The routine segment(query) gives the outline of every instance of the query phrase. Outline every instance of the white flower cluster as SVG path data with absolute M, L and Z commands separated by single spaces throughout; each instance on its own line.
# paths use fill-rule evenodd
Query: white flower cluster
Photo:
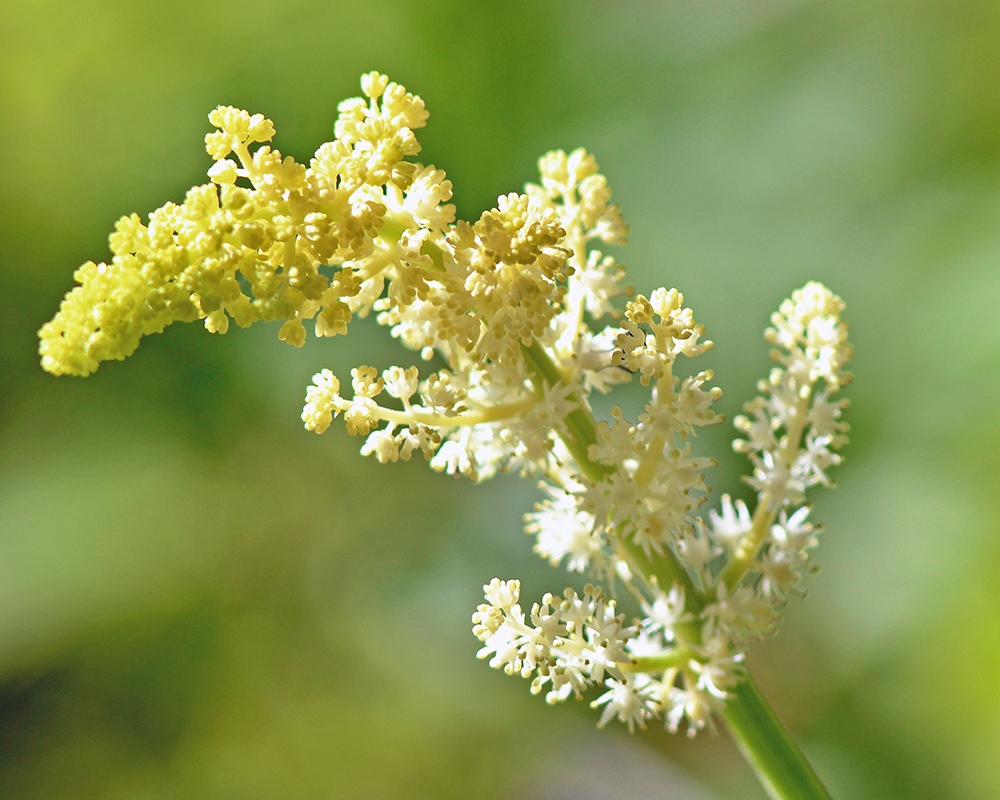
M 750 455 L 755 471 L 747 480 L 759 492 L 755 512 L 724 494 L 719 510 L 709 510 L 707 520 L 693 515 L 707 491 L 701 473 L 711 461 L 691 456 L 688 441 L 698 427 L 718 421 L 710 406 L 719 392 L 703 388 L 710 372 L 680 380 L 672 374 L 677 355 L 698 355 L 708 347 L 678 293 L 660 291 L 630 303 L 612 358 L 652 387 L 651 400 L 637 424 L 629 424 L 616 406 L 612 424 L 597 423 L 591 469 L 566 466 L 545 489 L 548 496 L 527 519 L 527 531 L 536 536 L 536 550 L 555 564 L 564 561 L 568 569 L 618 581 L 639 598 L 646 617 L 635 622 L 640 633 L 625 645 L 635 661 L 622 669 L 630 681 L 607 683 L 605 698 L 633 693 L 636 722 L 662 715 L 668 729 L 675 730 L 686 720 L 689 735 L 708 725 L 740 678 L 745 643 L 773 630 L 782 608 L 808 565 L 809 549 L 816 545 L 816 529 L 808 522 L 809 508 L 802 504 L 808 487 L 831 484 L 825 470 L 841 461 L 835 450 L 846 442 L 847 425 L 840 419 L 846 403 L 831 398 L 851 377 L 843 370 L 851 354 L 840 299 L 819 284 L 810 283 L 782 305 L 766 335 L 778 365 L 760 386 L 764 395 L 751 401 L 735 425 L 748 438 L 736 440 L 735 448 Z
M 484 644 L 477 654 L 479 658 L 490 658 L 489 665 L 532 680 L 531 691 L 535 694 L 545 691 L 546 701 L 552 704 L 574 696 L 579 697 L 592 685 L 605 683 L 609 690 L 591 704 L 595 707 L 606 705 L 600 725 L 616 716 L 632 728 L 648 716 L 653 701 L 649 694 L 637 688 L 634 676 L 622 670 L 633 660 L 625 648 L 629 638 L 636 635 L 637 629 L 623 626 L 625 616 L 616 612 L 615 602 L 589 584 L 581 595 L 568 588 L 562 597 L 547 594 L 525 614 L 519 604 L 520 583 L 516 580 L 504 581 L 494 578 L 484 589 L 487 603 L 479 606 L 473 617 L 474 633 Z
M 773 327 L 766 332 L 767 339 L 777 347 L 771 354 L 780 364 L 759 387 L 763 395 L 745 405 L 746 416 L 737 417 L 736 426 L 747 438 L 736 443 L 737 449 L 750 455 L 754 469 L 750 484 L 775 507 L 802 504 L 806 490 L 815 485 L 832 485 L 826 470 L 842 460 L 834 451 L 845 443 L 848 426 L 840 420 L 847 401 L 831 401 L 830 396 L 851 379 L 843 369 L 852 354 L 847 339 L 847 325 L 839 319 L 844 303 L 821 284 L 810 283 L 793 294 L 772 317 Z
M 743 579 L 742 590 L 751 584 L 757 597 L 779 605 L 792 592 L 809 560 L 808 550 L 816 545 L 816 529 L 808 521 L 809 507 L 804 505 L 806 491 L 815 485 L 832 486 L 827 470 L 842 461 L 836 450 L 847 442 L 848 425 L 841 418 L 848 401 L 832 399 L 834 394 L 852 378 L 844 369 L 853 352 L 847 340 L 847 324 L 841 320 L 842 300 L 819 283 L 810 283 L 793 294 L 772 317 L 772 326 L 764 335 L 775 347 L 771 357 L 780 364 L 759 387 L 763 395 L 749 402 L 734 423 L 746 438 L 734 441 L 735 450 L 750 455 L 754 473 L 746 480 L 758 493 L 757 508 L 752 519 L 742 503 L 733 504 L 728 497 L 723 498 L 723 514 L 710 516 L 713 533 L 730 551 L 730 561 L 721 577 L 731 591 Z
M 583 405 L 590 388 L 628 379 L 628 372 L 614 367 L 609 346 L 619 329 L 607 328 L 602 338 L 594 337 L 585 321 L 612 313 L 612 300 L 626 291 L 618 284 L 624 273 L 614 260 L 587 247 L 594 240 L 621 244 L 627 231 L 591 156 L 579 149 L 573 153 L 551 152 L 540 160 L 542 186 L 528 186 L 528 194 L 500 197 L 498 208 L 484 214 L 474 226 L 460 221 L 443 237 L 432 238 L 444 268 L 421 270 L 418 288 L 404 297 L 392 289 L 408 274 L 397 265 L 382 265 L 387 274 L 397 275 L 386 296 L 373 302 L 380 323 L 391 327 L 392 334 L 428 359 L 437 353 L 450 365 L 418 381 L 417 372 L 393 367 L 378 379 L 369 366 L 352 370 L 353 398 L 340 396 L 340 383 L 328 370 L 317 374 L 308 390 L 302 417 L 308 428 L 321 433 L 342 412 L 350 433 L 367 436 L 362 452 L 390 462 L 420 450 L 434 469 L 482 480 L 506 470 L 542 475 L 571 459 L 561 437 L 569 436 L 566 419 Z M 523 349 L 536 341 L 555 357 L 560 378 L 540 385 L 532 381 Z M 402 408 L 382 406 L 375 400 L 383 391 L 401 401 Z M 410 375 L 404 387 L 394 375 Z M 418 190 L 411 184 L 408 197 Z
M 538 478 L 546 497 L 525 520 L 540 556 L 635 597 L 645 616 L 628 626 L 598 588 L 546 597 L 524 615 L 517 581 L 491 583 L 474 620 L 490 664 L 528 677 L 553 702 L 603 683 L 601 723 L 617 717 L 632 727 L 659 715 L 669 730 L 705 728 L 740 679 L 744 643 L 769 631 L 806 565 L 816 536 L 804 504 L 808 488 L 828 484 L 847 430 L 835 392 L 850 380 L 844 368 L 851 354 L 839 297 L 811 282 L 782 305 L 766 335 L 778 364 L 740 418 L 738 448 L 752 460 L 756 509 L 724 496 L 719 510 L 698 516 L 709 490 L 703 474 L 714 462 L 691 448 L 698 429 L 719 422 L 711 371 L 684 371 L 680 365 L 712 348 L 678 290 L 662 288 L 630 300 L 623 267 L 596 247 L 626 243 L 627 228 L 593 157 L 582 150 L 549 152 L 539 160 L 540 183 L 504 196 L 475 222 L 455 221 L 451 184 L 441 170 L 414 162 L 427 113 L 422 100 L 374 71 L 361 79 L 364 96 L 340 103 L 334 141 L 321 145 L 307 167 L 271 148 L 275 128 L 266 117 L 222 105 L 210 114 L 210 183 L 190 189 L 182 205 L 167 203 L 143 224 L 137 214 L 121 218 L 111 238 L 112 264 L 85 264 L 55 318 L 40 330 L 42 364 L 53 373 L 89 374 L 104 360 L 125 358 L 145 336 L 177 321 L 201 319 L 212 333 L 261 321 L 284 320 L 278 337 L 301 346 L 310 320 L 318 336 L 344 334 L 352 317 L 371 314 L 407 347 L 446 366 L 422 378 L 416 367 L 352 369 L 350 398 L 329 369 L 315 375 L 301 416 L 307 428 L 321 433 L 341 414 L 350 434 L 365 437 L 361 452 L 386 463 L 421 453 L 434 469 L 479 480 L 510 469 Z M 636 376 L 650 397 L 633 421 L 616 405 L 609 421 L 595 421 L 588 398 Z
M 724 495 L 720 509 L 698 517 L 709 490 L 703 474 L 715 462 L 691 449 L 697 429 L 722 421 L 712 408 L 721 391 L 711 387 L 712 371 L 681 373 L 678 359 L 699 357 L 712 347 L 678 290 L 661 288 L 626 302 L 621 321 L 595 330 L 590 323 L 616 314 L 614 300 L 625 293 L 624 270 L 592 245 L 624 242 L 626 229 L 591 156 L 579 151 L 550 153 L 540 160 L 541 183 L 527 187 L 525 196 L 507 195 L 474 226 L 461 222 L 436 240 L 442 247 L 443 273 L 423 272 L 418 290 L 402 299 L 392 293 L 374 303 L 381 322 L 411 348 L 443 356 L 450 366 L 419 381 L 415 370 L 353 370 L 353 398 L 341 397 L 337 380 L 326 371 L 316 376 L 302 416 L 309 428 L 322 431 L 342 412 L 349 432 L 367 436 L 361 452 L 389 462 L 421 451 L 435 469 L 482 480 L 509 468 L 540 477 L 545 499 L 524 519 L 540 556 L 635 596 L 646 614 L 626 629 L 597 590 L 546 597 L 526 615 L 518 605 L 519 584 L 494 580 L 473 620 L 491 665 L 532 679 L 532 689 L 554 702 L 604 683 L 602 724 L 615 716 L 632 726 L 660 717 L 670 731 L 685 726 L 690 735 L 708 726 L 741 676 L 745 643 L 772 630 L 816 540 L 803 499 L 806 488 L 829 481 L 825 470 L 840 459 L 833 451 L 844 443 L 841 404 L 829 396 L 849 379 L 842 369 L 850 355 L 839 299 L 819 284 L 810 284 L 783 305 L 767 335 L 779 364 L 737 424 L 746 437 L 736 444 L 754 460 L 752 484 L 761 495 L 755 512 Z M 587 400 L 592 391 L 604 392 L 634 376 L 649 389 L 649 400 L 634 422 L 616 405 L 608 421 L 595 422 Z M 382 392 L 399 400 L 400 408 L 379 404 Z

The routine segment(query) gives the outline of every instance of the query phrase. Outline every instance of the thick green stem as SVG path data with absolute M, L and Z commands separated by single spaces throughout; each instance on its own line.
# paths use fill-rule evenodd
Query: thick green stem
M 803 754 L 780 721 L 751 678 L 747 676 L 733 691 L 732 695 L 726 702 L 722 715 L 732 736 L 746 759 L 755 770 L 763 786 L 774 800 L 830 800 L 830 795 Z
M 747 760 L 757 773 L 759 780 L 774 800 L 830 800 L 830 796 L 801 752 L 748 674 L 732 691 L 722 713 L 728 729 Z M 569 435 L 562 436 L 563 441 L 581 472 L 591 481 L 601 481 L 612 471 L 608 466 L 590 458 L 589 448 L 597 442 L 595 420 L 577 392 L 568 398 L 577 401 L 577 407 L 566 419 Z M 700 611 L 704 602 L 684 567 L 668 554 L 651 560 L 636 542 L 619 537 L 619 543 L 631 563 L 648 579 L 655 577 L 660 586 L 668 587 L 677 582 L 684 590 L 689 610 Z M 523 349 L 532 379 L 550 385 L 565 380 L 559 367 L 536 341 Z M 695 622 L 686 623 L 685 635 L 691 634 L 693 642 L 700 640 Z

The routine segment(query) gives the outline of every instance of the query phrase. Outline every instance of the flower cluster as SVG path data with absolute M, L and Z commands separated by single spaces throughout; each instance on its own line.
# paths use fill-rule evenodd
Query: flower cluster
M 301 415 L 307 429 L 322 433 L 341 415 L 350 434 L 365 438 L 360 451 L 385 463 L 421 454 L 436 470 L 480 480 L 510 469 L 538 479 L 545 497 L 524 520 L 540 556 L 606 587 L 546 596 L 524 614 L 518 581 L 492 581 L 473 619 L 481 656 L 506 672 L 532 678 L 532 691 L 555 703 L 600 685 L 601 725 L 616 717 L 632 728 L 654 718 L 690 734 L 709 726 L 741 679 L 746 643 L 772 630 L 817 541 L 804 494 L 814 485 L 827 485 L 847 430 L 835 392 L 850 380 L 844 369 L 850 354 L 840 298 L 812 282 L 783 304 L 766 335 L 778 364 L 739 419 L 737 449 L 751 457 L 755 509 L 723 495 L 719 508 L 700 514 L 710 492 L 704 475 L 715 462 L 692 448 L 699 428 L 719 423 L 711 371 L 684 368 L 713 346 L 676 288 L 632 296 L 623 267 L 598 247 L 624 244 L 628 231 L 592 156 L 582 150 L 549 152 L 539 160 L 540 182 L 503 197 L 475 222 L 456 221 L 444 172 L 411 160 L 421 150 L 414 134 L 428 118 L 422 100 L 375 72 L 361 80 L 364 97 L 341 103 L 333 141 L 323 144 L 306 167 L 272 149 L 273 124 L 261 115 L 221 106 L 208 116 L 216 130 L 206 137 L 211 182 L 191 189 L 181 205 L 167 203 L 143 224 L 136 214 L 119 221 L 111 237 L 112 263 L 83 265 L 57 316 L 40 330 L 42 365 L 52 373 L 89 374 L 104 360 L 125 358 L 144 336 L 179 320 L 201 319 L 212 333 L 257 321 L 282 320 L 279 338 L 301 346 L 310 320 L 318 337 L 345 333 L 352 316 L 371 314 L 408 348 L 445 366 L 424 376 L 416 366 L 352 369 L 349 392 L 329 369 L 315 375 Z M 588 398 L 636 376 L 649 398 L 633 418 L 615 405 L 608 420 L 595 421 Z M 643 614 L 628 625 L 609 594 L 630 595 Z
M 637 689 L 634 676 L 625 670 L 633 661 L 625 646 L 637 629 L 624 626 L 624 614 L 615 615 L 615 603 L 590 584 L 581 595 L 567 588 L 564 598 L 547 594 L 525 615 L 518 603 L 521 584 L 515 580 L 504 582 L 494 578 L 484 589 L 488 603 L 480 605 L 473 616 L 474 634 L 485 643 L 477 655 L 481 658 L 490 657 L 489 666 L 528 678 L 533 676 L 531 691 L 536 694 L 545 691 L 546 701 L 552 704 L 573 696 L 579 697 L 594 684 L 606 684 L 609 690 L 591 704 L 595 707 L 606 705 L 600 725 L 616 716 L 633 728 L 636 722 L 642 725 L 653 698 Z
M 713 533 L 729 550 L 731 559 L 722 577 L 730 590 L 743 578 L 742 592 L 751 587 L 759 599 L 779 603 L 791 593 L 809 559 L 808 550 L 816 545 L 816 530 L 807 520 L 806 491 L 815 485 L 832 486 L 827 470 L 842 460 L 836 451 L 847 442 L 848 425 L 841 418 L 848 401 L 832 399 L 834 394 L 852 378 L 844 369 L 852 354 L 846 323 L 841 320 L 843 301 L 815 281 L 798 290 L 774 314 L 765 338 L 775 346 L 771 357 L 780 364 L 758 385 L 762 394 L 745 405 L 745 414 L 736 418 L 736 426 L 747 438 L 734 441 L 735 450 L 749 455 L 754 469 L 747 481 L 758 493 L 757 509 L 752 520 L 744 504 L 723 497 L 723 514 L 710 514 Z
M 626 292 L 619 282 L 624 272 L 613 259 L 587 247 L 592 240 L 623 243 L 627 230 L 592 157 L 580 149 L 571 154 L 556 151 L 540 160 L 542 186 L 529 186 L 527 195 L 508 194 L 473 225 L 458 222 L 434 245 L 445 269 L 423 273 L 423 292 L 402 303 L 391 290 L 374 303 L 379 322 L 390 327 L 392 334 L 428 359 L 437 353 L 450 365 L 419 380 L 415 369 L 391 368 L 378 378 L 369 366 L 352 371 L 353 397 L 343 398 L 337 378 L 326 372 L 318 373 L 308 391 L 302 418 L 310 430 L 325 430 L 332 418 L 343 412 L 349 432 L 367 436 L 362 452 L 384 461 L 407 457 L 418 447 L 437 470 L 481 480 L 507 469 L 542 475 L 570 459 L 562 438 L 570 436 L 568 425 L 573 412 L 583 411 L 589 389 L 625 379 L 628 372 L 615 368 L 610 347 L 616 327 L 595 336 L 585 322 L 614 314 L 612 299 Z M 554 369 L 564 378 L 534 383 L 531 378 L 538 356 L 555 359 Z M 383 391 L 400 402 L 401 408 L 383 405 L 376 400 Z M 403 387 L 398 376 L 408 375 Z
M 121 359 L 134 352 L 142 336 L 161 331 L 172 322 L 202 319 L 209 331 L 225 333 L 232 318 L 242 328 L 256 321 L 286 320 L 278 336 L 298 347 L 305 339 L 304 321 L 313 320 L 318 337 L 344 333 L 353 313 L 366 314 L 388 283 L 395 298 L 411 298 L 423 288 L 422 273 L 435 264 L 421 249 L 428 240 L 443 240 L 444 230 L 454 219 L 450 185 L 441 171 L 404 160 L 421 150 L 413 132 L 424 125 L 427 115 L 421 100 L 375 72 L 361 79 L 365 97 L 340 104 L 335 141 L 320 147 L 307 168 L 268 145 L 275 133 L 271 120 L 232 107 L 218 106 L 208 117 L 217 130 L 206 135 L 206 148 L 215 163 L 208 173 L 211 182 L 191 189 L 180 205 L 168 203 L 151 214 L 146 225 L 135 214 L 121 218 L 109 240 L 114 257 L 110 264 L 87 262 L 74 275 L 80 285 L 64 299 L 58 315 L 40 331 L 42 366 L 55 374 L 89 375 L 104 360 Z M 343 265 L 331 278 L 322 269 L 331 264 Z

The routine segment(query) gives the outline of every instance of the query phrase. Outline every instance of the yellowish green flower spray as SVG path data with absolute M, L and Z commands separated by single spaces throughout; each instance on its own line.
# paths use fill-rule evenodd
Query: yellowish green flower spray
M 472 619 L 482 658 L 511 675 L 522 675 L 550 704 L 588 694 L 603 726 L 616 718 L 631 730 L 659 719 L 668 729 L 693 735 L 722 719 L 774 798 L 821 798 L 829 795 L 749 677 L 742 661 L 749 642 L 773 631 L 785 603 L 797 592 L 817 539 L 804 498 L 811 487 L 828 484 L 847 430 L 835 393 L 851 379 L 844 369 L 851 354 L 841 300 L 820 284 L 809 283 L 781 305 L 766 333 L 776 365 L 737 421 L 736 450 L 749 455 L 755 508 L 725 496 L 703 515 L 709 491 L 703 473 L 715 463 L 691 446 L 698 428 L 719 423 L 711 371 L 682 367 L 712 347 L 676 288 L 631 296 L 623 267 L 596 247 L 625 244 L 627 229 L 592 156 L 583 151 L 546 153 L 539 161 L 540 181 L 505 197 L 473 223 L 457 221 L 444 172 L 409 160 L 421 151 L 414 132 L 428 119 L 422 100 L 376 72 L 361 80 L 364 97 L 341 102 L 334 141 L 321 145 L 307 167 L 271 148 L 272 121 L 232 107 L 218 107 L 208 117 L 217 130 L 206 136 L 211 182 L 191 189 L 181 204 L 122 218 L 110 238 L 112 263 L 85 263 L 55 318 L 40 330 L 42 367 L 54 374 L 89 375 L 105 360 L 126 358 L 145 337 L 176 321 L 201 320 L 214 333 L 260 321 L 283 320 L 278 338 L 301 347 L 309 321 L 318 337 L 345 334 L 352 317 L 374 314 L 406 347 L 447 366 L 422 377 L 417 367 L 352 369 L 349 392 L 329 369 L 314 375 L 301 416 L 307 428 L 321 433 L 341 414 L 350 433 L 364 438 L 361 453 L 386 462 L 421 454 L 434 469 L 480 481 L 512 469 L 539 482 L 545 497 L 525 519 L 539 555 L 591 580 L 584 590 L 545 595 L 525 612 L 518 581 L 492 578 Z M 636 377 L 649 390 L 648 403 L 634 421 L 615 405 L 610 420 L 595 421 L 588 398 Z M 615 596 L 632 596 L 643 616 L 630 621 L 617 608 Z

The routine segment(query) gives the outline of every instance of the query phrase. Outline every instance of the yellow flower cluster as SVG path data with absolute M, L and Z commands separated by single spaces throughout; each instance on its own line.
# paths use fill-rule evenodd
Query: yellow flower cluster
M 442 172 L 403 160 L 420 152 L 414 132 L 428 117 L 421 100 L 375 72 L 361 79 L 366 98 L 341 103 L 335 141 L 321 146 L 307 168 L 267 145 L 275 133 L 271 120 L 230 107 L 217 107 L 208 117 L 217 130 L 206 137 L 206 149 L 216 162 L 208 174 L 213 182 L 190 189 L 181 205 L 169 203 L 150 214 L 148 226 L 136 215 L 121 218 L 109 240 L 114 257 L 110 264 L 87 263 L 74 275 L 80 285 L 66 297 L 57 316 L 40 331 L 42 367 L 55 374 L 90 374 L 102 361 L 130 356 L 142 336 L 160 331 L 172 322 L 202 319 L 211 332 L 226 332 L 230 318 L 243 327 L 260 320 L 287 320 L 279 335 L 284 340 L 300 346 L 305 338 L 304 321 L 313 319 L 319 337 L 343 333 L 354 312 L 366 313 L 383 288 L 384 274 L 401 285 L 396 294 L 412 295 L 422 268 L 435 266 L 420 248 L 427 241 L 443 242 L 444 228 L 452 222 L 451 189 Z M 339 267 L 329 278 L 323 268 L 334 265 Z M 418 230 L 420 242 L 410 241 Z
M 589 302 L 605 314 L 609 294 L 618 292 L 614 263 L 586 264 L 586 239 L 624 240 L 624 226 L 592 159 L 583 152 L 545 156 L 542 187 L 532 187 L 533 195 L 508 194 L 475 223 L 455 222 L 450 185 L 442 171 L 407 160 L 421 151 L 414 133 L 428 118 L 422 100 L 380 74 L 370 73 L 361 79 L 364 96 L 340 103 L 334 141 L 321 145 L 307 167 L 271 148 L 274 125 L 261 115 L 222 105 L 208 115 L 216 130 L 206 136 L 206 149 L 216 162 L 208 172 L 211 182 L 191 189 L 181 204 L 168 203 L 151 214 L 145 226 L 137 214 L 121 218 L 109 240 L 114 257 L 110 264 L 88 262 L 74 274 L 79 284 L 64 300 L 56 317 L 40 330 L 42 366 L 51 373 L 88 375 L 103 361 L 130 356 L 143 336 L 160 331 L 173 322 L 202 319 L 210 332 L 225 333 L 231 319 L 243 327 L 257 321 L 285 320 L 278 337 L 298 347 L 305 341 L 305 321 L 313 320 L 318 337 L 344 333 L 352 317 L 376 310 L 398 338 L 426 355 L 433 349 L 482 364 L 520 360 L 520 346 L 542 336 L 564 304 L 568 276 L 587 266 L 598 295 Z M 559 213 L 570 203 L 574 231 L 569 236 Z M 574 301 L 578 321 L 585 307 L 582 295 Z

